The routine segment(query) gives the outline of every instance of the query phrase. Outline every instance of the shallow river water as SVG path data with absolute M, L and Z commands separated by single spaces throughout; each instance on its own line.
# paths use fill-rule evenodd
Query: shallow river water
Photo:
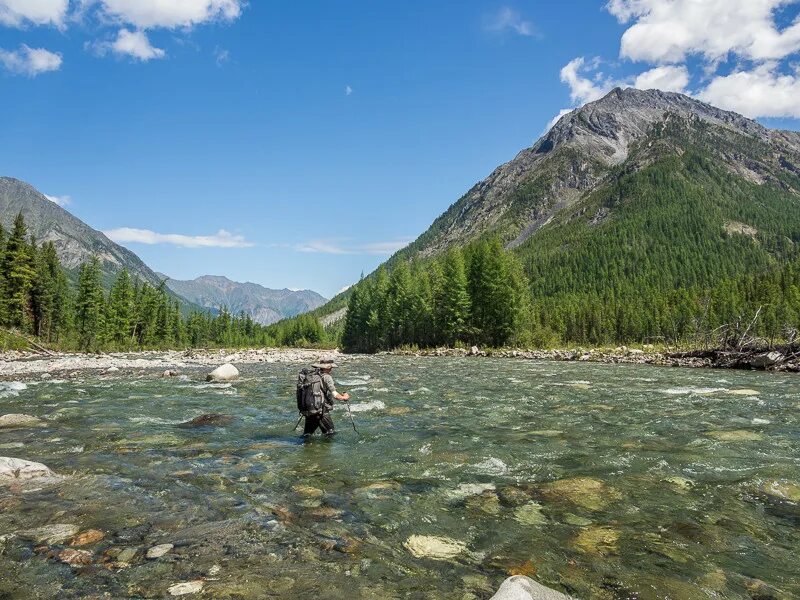
M 159 598 L 181 582 L 202 581 L 202 598 L 488 598 L 508 574 L 522 573 L 579 598 L 798 598 L 800 591 L 800 377 L 759 373 L 489 359 L 353 357 L 334 373 L 341 391 L 351 391 L 357 436 L 342 408 L 334 412 L 338 436 L 304 443 L 291 430 L 296 421 L 292 382 L 299 365 L 263 364 L 241 367 L 242 379 L 234 384 L 202 384 L 202 371 L 186 372 L 182 379 L 99 375 L 79 381 L 0 385 L 0 413 L 29 413 L 46 419 L 46 427 L 0 430 L 0 455 L 42 462 L 68 479 L 40 490 L 0 488 L 0 536 L 55 523 L 102 531 L 104 538 L 81 547 L 91 553 L 91 564 L 73 568 L 53 558 L 67 541 L 43 547 L 18 535 L 0 538 L 0 598 Z M 182 429 L 175 425 L 204 413 L 222 413 L 234 417 L 225 427 Z M 146 559 L 146 550 L 161 543 L 175 546 L 160 558 Z

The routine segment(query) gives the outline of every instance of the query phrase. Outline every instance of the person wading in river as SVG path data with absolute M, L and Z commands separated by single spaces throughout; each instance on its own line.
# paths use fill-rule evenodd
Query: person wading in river
M 312 370 L 304 369 L 298 374 L 297 391 L 297 399 L 298 409 L 305 418 L 305 422 L 303 436 L 313 435 L 319 427 L 323 434 L 328 435 L 335 433 L 335 426 L 329 414 L 333 407 L 335 400 L 346 402 L 350 400 L 350 394 L 337 394 L 334 381 L 331 375 L 332 369 L 337 366 L 332 359 L 323 358 L 312 365 Z

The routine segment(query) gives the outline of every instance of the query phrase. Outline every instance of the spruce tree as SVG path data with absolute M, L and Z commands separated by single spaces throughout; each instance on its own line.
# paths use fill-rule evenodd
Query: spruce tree
M 130 344 L 132 335 L 135 315 L 135 300 L 133 282 L 127 269 L 123 269 L 118 274 L 111 288 L 106 306 L 104 325 L 104 341 L 117 349 L 127 348 Z
M 101 282 L 101 271 L 99 258 L 93 255 L 89 260 L 82 265 L 80 269 L 76 302 L 76 326 L 80 350 L 91 351 L 99 349 L 100 336 L 103 330 L 104 303 L 105 299 Z
M 439 326 L 442 332 L 445 343 L 452 346 L 456 341 L 465 341 L 469 328 L 471 303 L 468 288 L 468 281 L 463 256 L 460 250 L 453 248 L 446 253 L 442 262 L 442 287 L 440 293 L 439 308 Z
M 4 293 L 6 322 L 11 326 L 20 328 L 23 332 L 32 333 L 33 321 L 33 313 L 32 292 L 36 273 L 34 263 L 33 249 L 27 240 L 27 228 L 21 211 L 15 219 L 13 228 L 6 241 L 2 259 L 2 271 L 4 275 Z

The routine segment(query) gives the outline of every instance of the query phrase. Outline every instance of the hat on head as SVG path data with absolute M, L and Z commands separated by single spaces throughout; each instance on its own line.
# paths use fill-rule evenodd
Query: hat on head
M 336 368 L 338 366 L 331 357 L 321 357 L 318 361 L 313 364 L 312 363 L 312 367 L 320 369 Z

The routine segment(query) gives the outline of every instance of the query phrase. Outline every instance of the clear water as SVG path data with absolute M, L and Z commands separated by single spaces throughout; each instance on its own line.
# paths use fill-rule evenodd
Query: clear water
M 104 540 L 89 546 L 95 564 L 77 569 L 59 563 L 19 538 L 0 543 L 0 598 L 76 598 L 107 593 L 111 598 L 163 598 L 172 584 L 205 578 L 205 598 L 488 598 L 509 573 L 534 574 L 540 582 L 584 598 L 800 598 L 800 508 L 796 503 L 800 473 L 800 377 L 758 373 L 497 360 L 356 357 L 335 372 L 341 389 L 352 391 L 356 436 L 344 411 L 336 411 L 337 437 L 303 444 L 291 430 L 296 421 L 292 383 L 298 365 L 256 365 L 242 367 L 243 380 L 233 385 L 200 384 L 202 372 L 189 372 L 190 380 L 103 378 L 12 386 L 1 384 L 0 413 L 25 412 L 46 418 L 46 428 L 0 431 L 0 454 L 42 462 L 71 478 L 57 486 L 27 493 L 0 488 L 0 535 L 49 524 L 69 523 L 106 532 Z M 413 535 L 444 537 L 463 544 L 463 551 L 445 561 L 413 555 L 404 544 Z M 174 425 L 211 411 L 235 417 L 227 427 L 187 430 Z M 176 547 L 160 560 L 143 558 L 147 547 L 170 542 Z M 126 548 L 138 551 L 125 569 L 110 568 Z

